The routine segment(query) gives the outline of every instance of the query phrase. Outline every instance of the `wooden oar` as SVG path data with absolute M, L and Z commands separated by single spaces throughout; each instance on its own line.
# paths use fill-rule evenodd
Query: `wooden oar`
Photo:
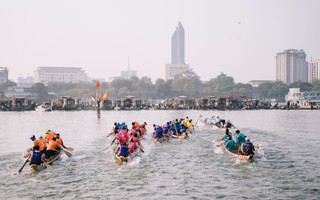
M 140 146 L 140 150 L 143 154 L 144 152 L 144 150 L 142 146 Z
M 107 138 L 108 137 L 114 133 L 115 132 L 111 132 L 110 134 L 108 134 Z
M 46 162 L 45 160 L 41 159 L 43 163 L 48 169 L 49 170 L 53 170 L 53 167 Z
M 21 173 L 26 164 L 29 162 L 29 158 L 32 156 L 30 154 L 29 156 L 26 160 L 23 165 L 19 170 L 18 172 Z
M 72 153 L 71 153 L 65 149 L 63 148 L 60 149 L 69 157 L 73 156 L 72 155 Z
M 72 151 L 75 150 L 71 147 L 67 147 L 65 146 L 64 148 L 69 151 Z
M 117 138 L 114 138 L 110 145 L 112 145 L 116 139 Z

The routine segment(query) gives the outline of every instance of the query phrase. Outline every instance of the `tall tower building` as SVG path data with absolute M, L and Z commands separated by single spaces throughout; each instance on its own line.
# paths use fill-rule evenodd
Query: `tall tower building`
M 277 81 L 281 81 L 285 83 L 291 83 L 300 81 L 303 82 L 307 82 L 308 80 L 308 64 L 306 60 L 306 54 L 303 50 L 289 49 L 284 51 L 276 54 L 276 79 Z
M 316 81 L 319 81 L 320 79 L 320 59 L 316 60 L 312 61 L 311 59 L 309 66 L 309 82 L 312 83 Z
M 7 80 L 8 82 L 8 71 L 7 67 L 0 67 L 0 84 L 5 83 Z
M 166 80 L 172 79 L 177 75 L 181 73 L 183 73 L 190 70 L 189 65 L 185 63 L 185 31 L 180 21 L 171 39 L 171 64 L 165 64 L 164 69 L 163 78 Z
M 185 32 L 183 27 L 182 26 L 181 22 L 179 22 L 177 27 L 171 39 L 171 64 L 185 64 Z

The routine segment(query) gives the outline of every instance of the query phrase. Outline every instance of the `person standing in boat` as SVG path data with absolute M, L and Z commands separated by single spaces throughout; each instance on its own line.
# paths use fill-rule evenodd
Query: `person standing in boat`
M 45 155 L 41 152 L 39 150 L 39 146 L 35 146 L 31 156 L 30 163 L 30 165 L 34 164 L 39 165 L 42 163 L 42 159 L 43 160 Z
M 50 139 L 48 146 L 47 145 L 46 156 L 47 159 L 55 155 L 56 154 L 57 154 L 60 149 L 59 147 L 59 143 L 57 142 L 55 137 L 53 137 L 51 141 Z
M 240 152 L 239 151 L 241 152 L 241 148 L 240 150 L 241 145 L 242 144 L 246 142 L 245 137 L 246 139 L 246 135 L 242 133 L 239 133 L 241 132 L 237 129 L 235 132 L 234 140 L 237 146 L 236 149 L 237 152 L 236 153 Z
M 254 151 L 255 149 L 253 144 L 251 143 L 249 138 L 247 136 L 246 138 L 246 142 L 242 144 L 242 148 L 241 149 L 243 154 L 246 155 L 250 155 L 250 154 L 254 155 Z

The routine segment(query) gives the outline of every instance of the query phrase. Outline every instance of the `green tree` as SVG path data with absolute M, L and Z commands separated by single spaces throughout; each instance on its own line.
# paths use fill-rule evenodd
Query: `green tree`
M 275 82 L 270 90 L 268 96 L 270 98 L 274 98 L 279 100 L 280 101 L 284 101 L 285 99 L 285 95 L 287 95 L 289 90 L 289 86 L 288 86 L 282 82 Z
M 210 80 L 209 83 L 213 90 L 217 92 L 222 92 L 222 91 L 226 92 L 227 88 L 229 90 L 235 84 L 234 82 L 234 78 L 226 75 L 227 74 L 222 73 L 215 78 Z
M 166 81 L 162 79 L 157 79 L 155 82 L 154 86 L 155 88 L 155 93 L 154 98 L 157 99 L 164 99 L 168 97 L 172 97 L 172 80 L 170 80 Z
M 31 87 L 31 91 L 37 94 L 38 96 L 37 101 L 41 102 L 50 100 L 47 98 L 49 98 L 47 89 L 45 85 L 39 82 L 40 83 L 37 83 Z

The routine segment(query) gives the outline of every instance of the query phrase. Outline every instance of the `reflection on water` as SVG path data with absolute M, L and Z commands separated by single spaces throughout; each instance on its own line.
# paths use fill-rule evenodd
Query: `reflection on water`
M 0 113 L 0 167 L 0 180 L 2 199 L 33 199 L 37 198 L 50 199 L 120 199 L 126 197 L 131 197 L 141 199 L 215 199 L 219 198 L 238 199 L 320 199 L 319 187 L 320 173 L 319 167 L 320 161 L 318 153 L 320 142 L 318 119 L 319 111 L 192 111 L 183 111 L 137 111 L 103 112 L 99 121 L 94 111 L 40 113 L 36 112 L 12 112 Z M 252 162 L 243 161 L 238 159 L 216 146 L 218 138 L 225 134 L 221 130 L 203 127 L 197 127 L 188 140 L 172 140 L 159 144 L 154 144 L 150 139 L 153 123 L 160 124 L 170 120 L 187 116 L 195 121 L 200 114 L 209 117 L 218 115 L 232 121 L 241 131 L 250 136 L 251 140 L 260 145 L 259 154 L 264 156 Z M 31 173 L 27 166 L 20 175 L 17 172 L 24 162 L 22 154 L 31 144 L 30 136 L 43 134 L 49 129 L 59 132 L 64 141 L 65 145 L 74 148 L 73 157 L 64 156 L 52 165 L 53 170 L 45 170 L 39 173 Z M 130 163 L 120 166 L 113 160 L 111 142 L 113 138 L 107 136 L 115 121 L 124 121 L 131 125 L 131 121 L 147 122 L 149 135 L 142 141 L 145 151 L 133 159 Z

